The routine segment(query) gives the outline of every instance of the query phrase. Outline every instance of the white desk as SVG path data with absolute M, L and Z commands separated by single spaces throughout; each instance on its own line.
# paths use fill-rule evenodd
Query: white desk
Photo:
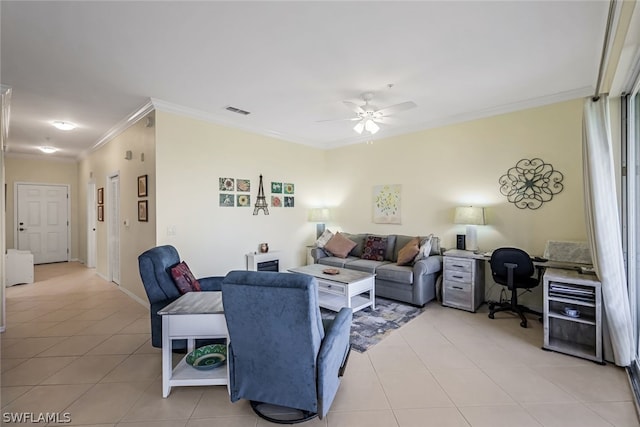
M 193 351 L 195 339 L 225 338 L 228 346 L 228 333 L 223 308 L 221 292 L 191 292 L 184 295 L 158 312 L 162 317 L 162 360 L 163 398 L 168 397 L 172 386 L 228 385 L 228 370 L 226 365 L 210 370 L 197 370 L 186 363 L 186 355 L 174 368 L 172 362 L 172 340 L 187 339 L 188 345 L 187 353 Z

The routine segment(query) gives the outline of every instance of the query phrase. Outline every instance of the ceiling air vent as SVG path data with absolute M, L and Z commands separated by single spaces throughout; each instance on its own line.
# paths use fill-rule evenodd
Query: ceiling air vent
M 250 112 L 244 110 L 231 106 L 227 106 L 225 109 L 228 111 L 239 114 L 244 115 L 246 115 L 245 116 L 250 114 Z

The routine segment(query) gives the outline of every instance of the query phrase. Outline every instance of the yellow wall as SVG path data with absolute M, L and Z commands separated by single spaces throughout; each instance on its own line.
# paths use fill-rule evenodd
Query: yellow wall
M 86 259 L 87 225 L 86 211 L 87 197 L 87 187 L 90 182 L 95 182 L 97 188 L 105 188 L 105 197 L 104 222 L 97 222 L 97 273 L 110 280 L 109 272 L 108 239 L 109 202 L 107 184 L 109 175 L 118 173 L 120 182 L 120 219 L 119 223 L 120 241 L 120 285 L 122 289 L 136 296 L 142 301 L 147 301 L 138 270 L 137 256 L 146 249 L 155 245 L 155 218 L 153 214 L 155 182 L 155 127 L 147 124 L 153 122 L 154 113 L 149 113 L 150 122 L 144 117 L 112 140 L 80 161 L 79 170 L 79 200 L 81 220 L 79 224 L 82 259 Z M 138 222 L 138 200 L 148 200 L 149 208 L 149 222 Z M 148 197 L 139 198 L 137 191 L 137 177 L 148 174 Z M 127 150 L 132 150 L 132 160 L 125 160 L 125 154 Z M 144 153 L 144 161 L 141 161 L 141 153 Z M 128 227 L 123 223 L 128 220 Z
M 13 156 L 9 154 L 5 156 L 7 192 L 6 228 L 6 242 L 7 248 L 15 248 L 14 242 L 15 228 L 14 223 L 15 203 L 14 198 L 15 182 L 25 182 L 43 184 L 56 184 L 69 185 L 70 209 L 69 213 L 70 221 L 70 260 L 76 260 L 80 258 L 78 225 L 79 221 L 78 208 L 78 167 L 76 161 L 54 160 L 45 158 Z
M 262 136 L 164 112 L 157 111 L 157 203 L 156 207 L 158 244 L 173 244 L 196 276 L 223 275 L 234 269 L 246 269 L 246 253 L 256 251 L 260 242 L 267 242 L 272 250 L 281 251 L 281 269 L 305 264 L 305 246 L 315 241 L 315 225 L 307 221 L 308 209 L 324 205 L 325 173 L 325 151 Z M 257 198 L 259 174 L 263 175 L 264 191 L 270 205 L 270 181 L 294 183 L 295 208 L 269 207 L 269 216 L 261 212 L 255 217 L 252 210 Z M 220 177 L 251 179 L 251 207 L 220 207 L 218 181 Z M 175 235 L 168 235 L 168 228 L 175 228 Z

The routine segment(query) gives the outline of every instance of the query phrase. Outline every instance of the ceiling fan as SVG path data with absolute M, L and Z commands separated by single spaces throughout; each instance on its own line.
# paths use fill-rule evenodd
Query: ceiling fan
M 378 132 L 380 128 L 377 123 L 382 123 L 385 118 L 400 112 L 417 107 L 415 103 L 411 101 L 401 103 L 389 106 L 384 108 L 380 108 L 370 103 L 374 96 L 373 92 L 366 92 L 361 95 L 365 105 L 359 105 L 349 101 L 343 101 L 343 104 L 356 113 L 356 117 L 348 118 L 340 120 L 358 121 L 354 129 L 359 135 L 365 130 L 373 135 Z

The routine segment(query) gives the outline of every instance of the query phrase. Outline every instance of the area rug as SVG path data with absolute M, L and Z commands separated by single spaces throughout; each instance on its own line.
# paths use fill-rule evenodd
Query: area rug
M 393 330 L 397 329 L 422 313 L 424 309 L 384 298 L 376 297 L 376 308 L 373 310 L 369 307 L 354 313 L 351 331 L 351 341 L 352 349 L 362 353 L 389 335 Z M 332 311 L 321 308 L 322 317 L 326 319 L 332 319 L 336 313 Z

